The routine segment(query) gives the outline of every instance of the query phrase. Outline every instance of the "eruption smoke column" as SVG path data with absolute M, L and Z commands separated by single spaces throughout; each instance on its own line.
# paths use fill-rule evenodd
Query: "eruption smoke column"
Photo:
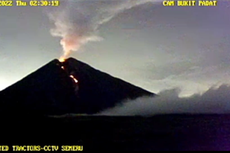
M 51 29 L 51 35 L 62 38 L 60 42 L 63 48 L 64 53 L 60 59 L 65 59 L 70 55 L 72 51 L 76 51 L 80 49 L 82 45 L 83 45 L 91 41 L 99 41 L 103 39 L 98 36 L 98 31 L 101 25 L 109 21 L 118 14 L 125 10 L 130 9 L 134 7 L 148 2 L 152 2 L 153 3 L 161 0 L 95 0 L 91 1 L 87 0 L 66 0 L 59 2 L 61 6 L 54 10 L 48 13 L 50 19 L 54 22 L 55 28 Z

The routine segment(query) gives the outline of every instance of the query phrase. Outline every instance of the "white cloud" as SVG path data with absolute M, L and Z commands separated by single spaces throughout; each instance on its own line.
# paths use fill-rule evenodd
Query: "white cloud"
M 175 89 L 165 90 L 159 93 L 158 97 L 143 97 L 133 100 L 127 100 L 120 104 L 112 108 L 102 111 L 96 115 L 135 115 L 150 116 L 158 114 L 162 114 L 183 113 L 215 113 L 219 114 L 226 113 L 230 113 L 230 86 L 226 85 L 220 85 L 222 86 L 213 87 L 208 90 L 204 93 L 200 95 L 201 94 L 195 94 L 189 97 L 178 97 L 180 89 Z

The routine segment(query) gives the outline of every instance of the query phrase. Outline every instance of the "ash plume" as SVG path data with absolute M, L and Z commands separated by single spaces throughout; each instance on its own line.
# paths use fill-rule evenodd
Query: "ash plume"
M 80 49 L 82 45 L 83 45 L 91 41 L 99 41 L 103 39 L 97 34 L 101 26 L 109 21 L 118 14 L 124 11 L 145 3 L 150 2 L 152 3 L 160 1 L 158 0 L 101 0 L 97 0 L 93 1 L 87 0 L 69 0 L 67 1 L 61 1 L 61 6 L 56 9 L 51 11 L 48 13 L 50 20 L 54 23 L 54 27 L 51 31 L 52 36 L 61 37 L 60 45 L 62 45 L 64 53 L 62 58 L 67 58 L 72 51 L 76 51 Z

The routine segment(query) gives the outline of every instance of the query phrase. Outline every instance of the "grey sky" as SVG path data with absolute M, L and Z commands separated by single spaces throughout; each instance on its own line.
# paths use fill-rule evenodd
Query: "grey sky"
M 71 56 L 83 61 L 98 69 L 137 85 L 156 93 L 162 90 L 177 87 L 182 88 L 181 96 L 190 95 L 197 92 L 203 92 L 213 85 L 225 83 L 230 83 L 229 49 L 230 47 L 230 6 L 229 1 L 219 1 L 217 7 L 163 7 L 160 2 L 158 5 L 149 3 L 138 6 L 119 14 L 110 21 L 99 28 L 99 34 L 104 40 L 100 42 L 93 42 L 86 45 L 78 52 L 74 52 Z M 59 58 L 62 53 L 62 49 L 59 42 L 60 38 L 51 36 L 50 30 L 53 26 L 47 15 L 45 7 L 26 7 L 0 7 L 0 90 L 6 87 L 39 68 L 54 58 Z

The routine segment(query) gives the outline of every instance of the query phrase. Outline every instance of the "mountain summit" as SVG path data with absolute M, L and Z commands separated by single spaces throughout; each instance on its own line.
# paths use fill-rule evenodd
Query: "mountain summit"
M 60 115 L 68 113 L 76 113 L 93 114 L 107 108 L 112 107 L 126 99 L 134 99 L 141 96 L 153 96 L 156 95 L 136 86 L 98 70 L 84 63 L 73 58 L 70 58 L 62 62 L 56 59 L 50 62 L 24 78 L 11 86 L 0 92 L 1 106 L 0 111 L 1 113 L 16 114 L 14 113 L 21 114 L 27 113 L 46 115 Z

